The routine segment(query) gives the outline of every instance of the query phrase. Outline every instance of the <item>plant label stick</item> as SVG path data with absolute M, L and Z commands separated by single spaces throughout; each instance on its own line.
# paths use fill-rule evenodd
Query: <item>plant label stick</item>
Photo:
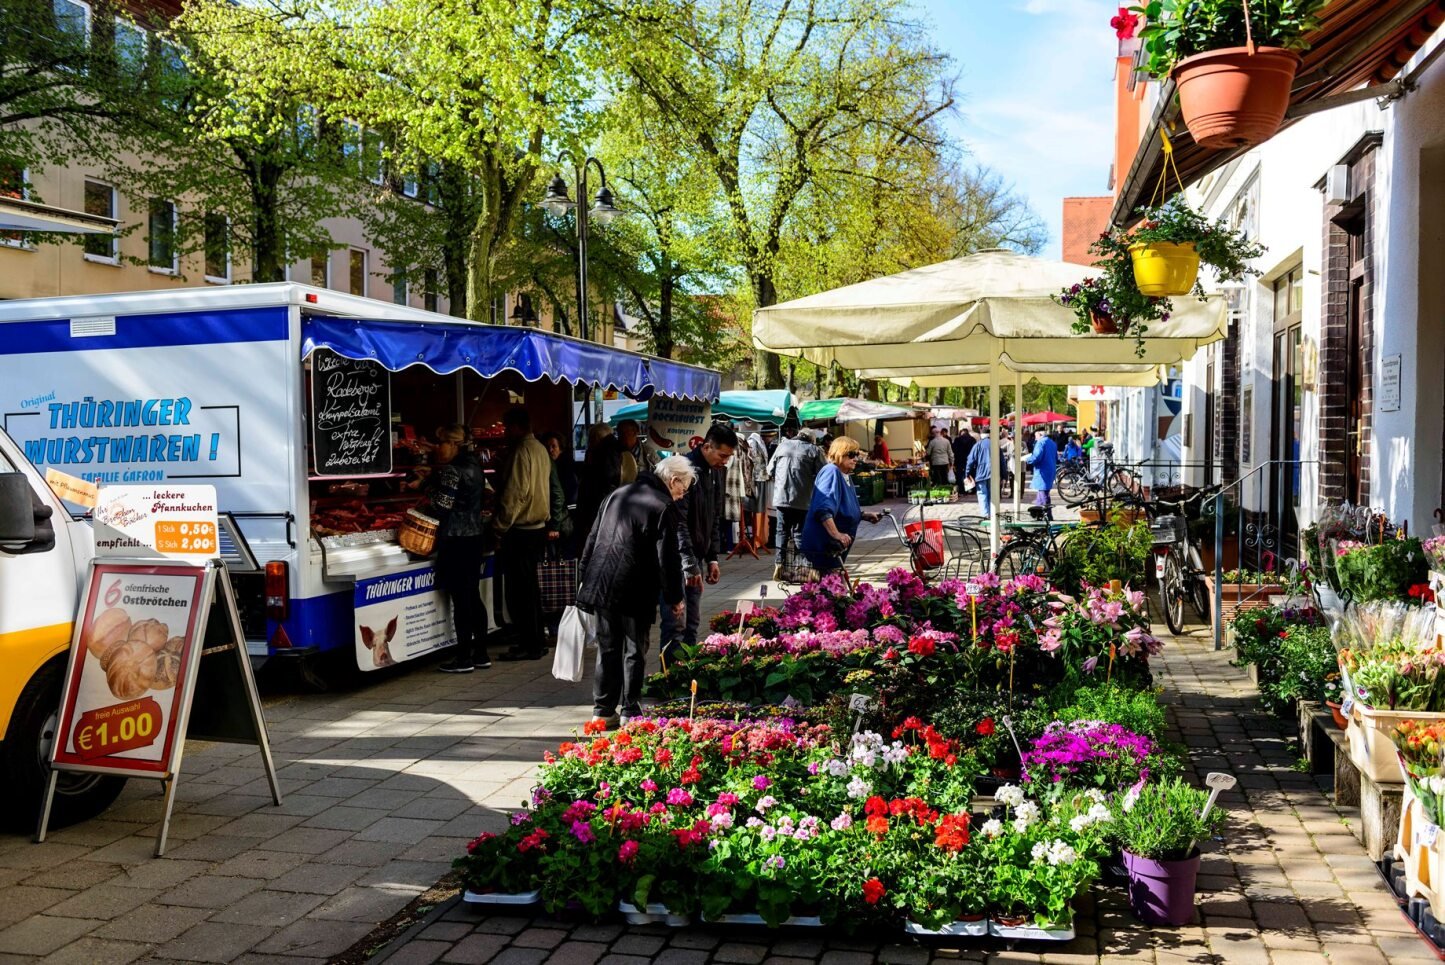
M 1012 724 L 1011 715 L 1005 714 L 1000 718 L 1011 738 L 1020 757 L 1022 760 L 1023 752 Z
M 691 687 L 690 712 L 689 716 L 690 722 L 695 716 L 695 712 L 697 692 L 698 686 L 695 678 L 691 680 Z
M 849 705 L 851 710 L 856 711 L 855 721 L 853 729 L 854 734 L 858 733 L 863 718 L 871 704 L 871 699 L 868 695 L 861 693 L 853 693 L 850 697 Z
M 736 605 L 738 617 L 738 631 L 742 632 L 747 615 L 753 611 L 754 607 L 753 601 L 749 600 L 738 600 Z
M 1235 776 L 1222 772 L 1211 772 L 1206 776 L 1205 785 L 1211 789 L 1210 794 L 1200 813 L 1201 822 L 1208 815 L 1219 795 L 1225 790 L 1233 788 L 1237 782 Z M 1185 853 L 1192 853 L 1197 843 L 1197 839 L 1191 841 Z

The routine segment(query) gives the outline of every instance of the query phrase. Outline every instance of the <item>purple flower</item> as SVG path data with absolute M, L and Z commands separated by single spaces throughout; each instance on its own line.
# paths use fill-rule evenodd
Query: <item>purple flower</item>
M 772 869 L 781 869 L 785 866 L 786 862 L 785 858 L 781 855 L 773 855 L 764 861 L 765 866 Z
M 760 791 L 765 790 L 771 785 L 770 779 L 764 775 L 759 774 L 755 776 L 752 782 L 753 788 Z
M 571 828 L 571 832 L 578 841 L 584 844 L 592 843 L 595 839 L 595 835 L 590 824 L 582 821 L 574 821 Z

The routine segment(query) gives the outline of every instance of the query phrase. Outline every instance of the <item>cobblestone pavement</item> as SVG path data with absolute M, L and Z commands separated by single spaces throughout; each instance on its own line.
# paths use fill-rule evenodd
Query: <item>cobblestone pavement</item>
M 273 808 L 255 751 L 235 745 L 188 745 L 167 857 L 150 857 L 161 806 L 157 783 L 133 782 L 108 814 L 35 845 L 23 836 L 0 836 L 0 961 L 321 962 L 349 948 L 443 876 L 470 836 L 500 827 L 526 794 L 540 753 L 564 739 L 589 715 L 589 686 L 557 682 L 544 660 L 458 676 L 438 674 L 426 661 L 349 692 L 268 699 L 267 716 L 286 801 Z M 933 957 L 1024 961 L 1163 960 L 1201 963 L 1433 961 L 1391 901 L 1347 823 L 1311 778 L 1295 772 L 1282 729 L 1253 709 L 1251 684 L 1201 637 L 1171 641 L 1159 666 L 1178 727 L 1198 770 L 1230 769 L 1241 776 L 1241 789 L 1223 798 L 1235 812 L 1224 848 L 1204 858 L 1200 924 L 1182 929 L 1144 929 L 1133 923 L 1116 888 L 1080 902 L 1077 940 L 1063 947 L 928 949 L 895 938 L 848 945 L 812 934 L 590 925 L 477 913 L 456 903 L 445 904 L 378 954 L 389 962 L 775 962 L 921 962 Z M 724 561 L 724 582 L 704 596 L 710 609 L 756 594 L 773 561 Z M 877 577 L 901 558 L 890 525 L 864 529 L 850 568 L 855 576 Z M 943 515 L 977 512 L 972 504 L 939 507 Z

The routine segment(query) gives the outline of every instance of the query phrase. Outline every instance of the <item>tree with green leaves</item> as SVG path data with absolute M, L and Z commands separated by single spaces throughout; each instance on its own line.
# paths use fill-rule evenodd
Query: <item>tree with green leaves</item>
M 952 105 L 945 55 L 935 49 L 903 0 L 703 0 L 679 5 L 661 48 L 638 51 L 629 63 L 630 84 L 653 105 L 675 139 L 687 144 L 715 180 L 729 229 L 756 307 L 775 304 L 782 289 L 779 260 L 789 222 L 809 196 L 823 197 L 838 183 L 859 180 L 886 186 L 889 202 L 918 187 L 893 181 L 889 167 L 869 153 L 885 143 L 902 150 L 934 150 L 944 141 L 935 120 Z M 777 357 L 760 352 L 755 364 L 755 379 L 761 386 L 779 386 L 782 375 Z M 857 216 L 859 211 L 834 211 L 839 219 Z
M 415 168 L 432 161 L 466 175 L 475 194 L 475 217 L 466 235 L 466 305 L 470 318 L 488 318 L 496 284 L 496 269 L 507 238 L 535 188 L 538 172 L 552 149 L 574 150 L 590 140 L 601 112 L 598 94 L 621 49 L 636 43 L 635 28 L 651 14 L 649 3 L 630 3 L 625 10 L 594 0 L 402 0 L 381 5 L 367 0 L 289 0 L 262 8 L 232 4 L 224 0 L 197 0 L 181 19 L 206 19 L 208 55 L 218 63 L 229 88 L 230 108 L 212 121 L 222 131 L 230 124 L 254 134 L 260 131 L 260 106 L 279 88 L 298 86 L 301 97 L 331 123 L 352 122 L 387 133 L 386 154 L 400 168 Z

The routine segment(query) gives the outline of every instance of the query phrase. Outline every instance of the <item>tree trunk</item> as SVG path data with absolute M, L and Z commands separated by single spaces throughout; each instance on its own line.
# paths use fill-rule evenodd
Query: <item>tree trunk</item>
M 665 250 L 661 256 L 660 283 L 658 309 L 653 322 L 650 328 L 654 354 L 662 358 L 671 358 L 674 348 L 673 321 L 673 309 L 675 282 L 672 272 L 673 264 Z
M 774 389 L 784 387 L 780 357 L 764 349 L 755 348 L 753 382 L 757 389 Z M 751 277 L 756 307 L 761 308 L 776 304 L 777 298 L 775 283 L 770 273 L 754 272 Z
M 444 266 L 446 287 L 450 315 L 461 318 L 467 317 L 468 294 L 467 281 L 469 238 L 476 225 L 476 211 L 468 196 L 467 175 L 452 165 L 443 165 L 439 179 L 445 226 Z
M 474 321 L 491 322 L 490 312 L 493 295 L 493 273 L 498 239 L 495 228 L 495 217 L 490 210 L 484 210 L 476 220 L 467 239 L 466 280 L 466 317 Z
M 254 210 L 252 248 L 252 280 L 256 283 L 285 281 L 284 249 L 279 214 L 279 186 L 282 173 L 276 165 L 256 160 L 253 154 L 248 163 L 251 174 L 251 188 Z

